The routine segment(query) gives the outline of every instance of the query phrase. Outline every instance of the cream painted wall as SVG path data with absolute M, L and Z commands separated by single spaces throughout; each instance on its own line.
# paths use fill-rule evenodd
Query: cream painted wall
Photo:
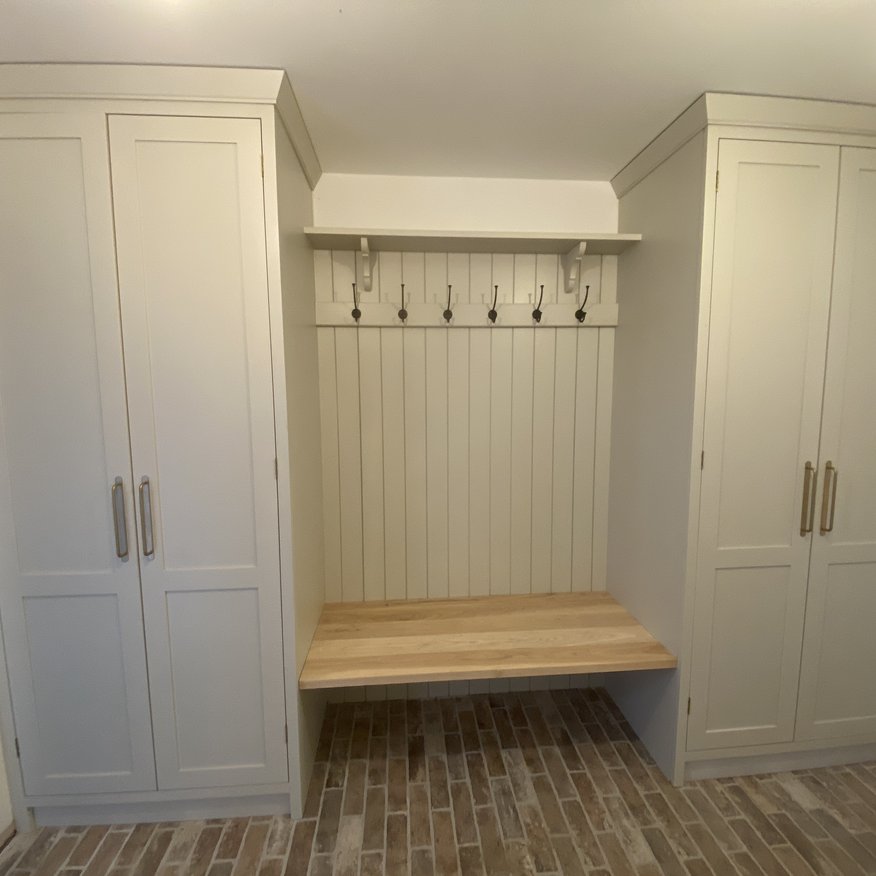
M 322 176 L 313 193 L 314 225 L 327 227 L 407 229 L 545 232 L 616 232 L 618 227 L 618 202 L 610 183 L 597 181 L 543 180 L 363 175 L 327 173 Z

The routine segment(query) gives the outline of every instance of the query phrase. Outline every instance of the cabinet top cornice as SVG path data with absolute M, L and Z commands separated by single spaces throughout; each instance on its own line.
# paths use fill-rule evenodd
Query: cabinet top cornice
M 47 64 L 0 64 L 0 100 L 68 100 L 145 101 L 250 104 L 256 106 L 274 106 L 293 143 L 311 187 L 315 186 L 322 173 L 321 166 L 287 75 L 283 69 L 111 64 Z
M 620 197 L 705 127 L 718 126 L 791 130 L 841 136 L 860 136 L 876 138 L 876 105 L 791 97 L 705 92 L 665 128 L 619 171 L 611 181 L 616 194 Z

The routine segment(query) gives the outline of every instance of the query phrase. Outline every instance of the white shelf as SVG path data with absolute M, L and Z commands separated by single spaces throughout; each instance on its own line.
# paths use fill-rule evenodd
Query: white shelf
M 407 230 L 323 228 L 310 227 L 303 229 L 314 248 L 320 250 L 360 250 L 362 237 L 367 238 L 370 251 L 506 253 L 530 253 L 565 254 L 581 242 L 586 243 L 586 255 L 616 255 L 643 238 L 640 234 L 500 232 L 467 231 Z

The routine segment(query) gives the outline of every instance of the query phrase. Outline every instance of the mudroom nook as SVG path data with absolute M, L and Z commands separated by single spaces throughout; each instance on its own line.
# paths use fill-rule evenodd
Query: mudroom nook
M 147 48 L 136 58 L 15 56 L 0 37 L 0 710 L 1 874 L 264 876 L 471 874 L 876 874 L 876 403 L 876 106 L 855 91 L 766 97 L 704 78 L 669 114 L 611 107 L 612 129 L 571 119 L 534 140 L 497 108 L 503 136 L 488 155 L 480 115 L 459 109 L 459 129 L 442 140 L 423 120 L 419 98 L 375 92 L 372 129 L 342 95 L 292 64 L 169 60 Z M 392 140 L 387 106 L 412 123 Z M 523 88 L 519 105 L 537 121 L 539 102 Z

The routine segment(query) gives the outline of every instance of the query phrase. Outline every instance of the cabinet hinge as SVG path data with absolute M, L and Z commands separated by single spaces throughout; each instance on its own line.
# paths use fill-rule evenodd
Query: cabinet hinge
M 275 480 L 278 480 L 278 460 L 275 456 L 274 464 L 275 474 Z
M 704 451 L 705 450 L 701 451 L 701 471 L 704 467 Z
M 19 760 L 20 758 L 20 747 L 18 738 L 16 737 L 14 741 L 16 756 Z
M 718 191 L 719 187 L 719 171 L 720 170 L 716 171 L 716 186 L 715 190 Z
M 687 714 L 690 715 L 691 709 L 691 698 L 688 698 L 687 703 Z
M 286 746 L 288 747 L 288 724 L 284 724 L 284 737 Z
M 264 177 L 264 155 L 262 154 L 260 158 L 261 158 L 261 175 L 263 179 Z

